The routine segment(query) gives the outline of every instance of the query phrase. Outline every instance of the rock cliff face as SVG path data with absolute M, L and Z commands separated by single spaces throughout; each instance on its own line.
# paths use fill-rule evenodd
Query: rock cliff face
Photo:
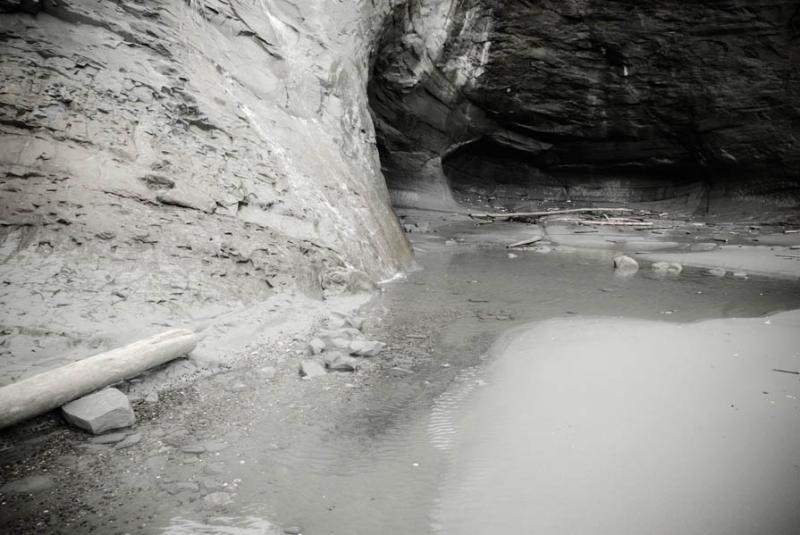
M 428 33 L 431 17 L 424 9 L 398 8 L 383 35 L 370 90 L 387 177 L 396 199 L 409 204 L 432 203 L 432 190 L 440 206 L 449 203 L 449 189 L 464 197 L 477 192 L 496 198 L 498 203 L 514 206 L 536 199 L 599 201 L 645 201 L 679 198 L 697 208 L 713 208 L 717 202 L 748 199 L 796 205 L 800 181 L 800 5 L 795 1 L 750 2 L 738 0 L 687 2 L 646 1 L 638 2 L 464 0 L 440 3 L 439 14 L 448 36 L 432 41 Z
M 164 327 L 140 327 L 208 317 L 267 298 L 276 291 L 297 287 L 316 295 L 348 287 L 357 288 L 409 266 L 411 253 L 393 214 L 379 164 L 366 96 L 371 41 L 390 7 L 370 2 L 292 2 L 288 0 L 40 0 L 0 0 L 0 217 L 0 304 L 3 335 L 11 335 L 0 351 L 24 360 L 37 336 L 50 336 L 49 350 L 68 350 L 77 339 Z
M 152 325 L 173 318 L 202 317 L 266 298 L 276 289 L 299 287 L 316 294 L 362 285 L 409 265 L 410 250 L 391 211 L 384 174 L 396 204 L 448 209 L 474 194 L 511 208 L 544 199 L 620 202 L 679 199 L 689 207 L 713 208 L 720 199 L 749 198 L 796 204 L 800 185 L 800 60 L 800 10 L 796 1 L 701 0 L 696 2 L 553 0 L 370 0 L 301 2 L 289 0 L 0 0 L 0 303 L 6 332 L 64 334 L 67 347 L 86 322 L 88 334 L 128 328 L 130 317 L 147 318 Z

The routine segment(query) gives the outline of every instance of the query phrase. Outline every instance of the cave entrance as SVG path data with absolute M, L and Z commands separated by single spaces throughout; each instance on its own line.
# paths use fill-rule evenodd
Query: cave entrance
M 528 148 L 517 148 L 495 140 L 494 136 L 484 136 L 476 140 L 459 146 L 442 158 L 442 168 L 455 199 L 460 203 L 470 205 L 489 203 L 513 211 L 524 211 L 545 203 L 576 203 L 601 206 L 608 204 L 631 204 L 660 202 L 696 206 L 702 202 L 707 189 L 700 169 L 688 162 L 657 165 L 652 163 L 604 161 L 596 159 L 580 160 L 581 152 L 587 152 L 587 147 L 550 147 L 546 150 L 535 151 Z M 562 162 L 566 157 L 572 157 L 572 161 Z

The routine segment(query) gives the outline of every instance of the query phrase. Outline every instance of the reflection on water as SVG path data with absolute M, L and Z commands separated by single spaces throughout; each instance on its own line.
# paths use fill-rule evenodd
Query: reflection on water
M 800 530 L 800 384 L 794 375 L 778 373 L 774 369 L 800 370 L 800 313 L 791 312 L 765 319 L 722 320 L 686 325 L 614 319 L 561 319 L 530 325 L 503 342 L 487 372 L 488 383 L 447 418 L 458 431 L 451 448 L 451 464 L 438 501 L 434 531 L 443 535 L 489 535 L 498 533 L 585 534 L 797 534 Z
M 508 399 L 501 398 L 495 414 L 487 415 L 478 402 L 493 385 L 484 385 L 481 358 L 498 335 L 513 327 L 535 321 L 584 315 L 621 317 L 680 322 L 732 316 L 754 316 L 800 306 L 800 287 L 792 283 L 753 278 L 747 281 L 713 278 L 688 270 L 679 277 L 658 279 L 644 271 L 632 279 L 617 279 L 606 259 L 576 254 L 539 255 L 520 251 L 517 258 L 509 259 L 505 250 L 439 252 L 419 257 L 425 268 L 389 286 L 373 306 L 385 309 L 382 326 L 370 336 L 389 342 L 390 348 L 379 360 L 387 369 L 370 377 L 366 388 L 348 391 L 340 384 L 331 388 L 347 391 L 325 420 L 311 425 L 274 419 L 256 410 L 249 414 L 248 430 L 232 448 L 214 454 L 214 460 L 226 464 L 226 478 L 241 480 L 232 504 L 223 509 L 227 520 L 173 520 L 166 533 L 257 533 L 274 528 L 256 519 L 267 518 L 283 526 L 301 525 L 305 534 L 364 535 L 385 534 L 424 535 L 441 528 L 446 533 L 479 534 L 476 526 L 448 522 L 446 511 L 466 520 L 488 505 L 498 514 L 505 511 L 499 503 L 511 504 L 507 518 L 514 518 L 514 510 L 531 511 L 531 496 L 518 492 L 529 481 L 558 476 L 528 449 L 526 435 L 535 432 L 540 423 L 527 421 L 535 402 L 546 406 L 553 400 L 535 399 L 536 391 L 508 387 Z M 499 443 L 486 464 L 469 462 L 490 438 Z M 530 529 L 513 529 L 496 520 L 485 533 L 531 533 Z M 483 488 L 487 491 L 483 501 L 465 497 L 456 490 Z M 568 498 L 553 506 L 575 515 L 582 514 Z M 252 394 L 254 406 L 273 402 L 269 392 Z M 580 477 L 572 480 L 576 494 L 587 492 Z M 308 415 L 319 409 L 298 400 L 297 404 Z M 457 482 L 447 470 L 450 466 L 463 467 Z M 576 367 L 567 374 L 579 377 L 585 372 Z M 543 529 L 540 533 L 566 533 L 563 529 Z M 508 476 L 517 478 L 511 487 L 504 484 Z M 585 405 L 588 411 L 598 400 L 588 399 Z M 542 345 L 539 341 L 530 341 L 532 350 Z M 534 350 L 533 360 L 547 355 Z M 646 416 L 650 407 L 636 407 Z M 498 472 L 502 477 L 486 485 Z M 605 495 L 610 489 L 593 489 Z

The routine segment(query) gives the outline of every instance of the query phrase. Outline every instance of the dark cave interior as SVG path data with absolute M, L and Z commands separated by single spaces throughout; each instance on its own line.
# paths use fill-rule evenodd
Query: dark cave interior
M 800 197 L 800 112 L 797 101 L 800 86 L 793 60 L 797 46 L 790 29 L 765 8 L 752 8 L 733 29 L 718 30 L 737 2 L 703 2 L 668 13 L 662 4 L 646 2 L 636 10 L 643 26 L 660 29 L 670 42 L 627 23 L 631 15 L 625 1 L 574 16 L 567 7 L 549 8 L 543 3 L 528 3 L 513 14 L 495 0 L 474 0 L 457 3 L 447 43 L 435 54 L 417 34 L 413 11 L 403 5 L 393 12 L 374 50 L 368 91 L 383 169 L 395 206 L 446 208 L 481 197 L 510 210 L 545 202 L 612 203 L 656 203 L 697 213 L 726 209 L 730 204 L 796 206 Z M 476 66 L 462 65 L 475 45 L 474 32 L 463 31 L 481 17 L 492 30 L 486 35 L 491 47 Z M 716 29 L 713 39 L 702 35 L 698 28 Z M 565 24 L 576 33 L 564 36 Z M 535 25 L 521 22 L 528 19 L 541 21 Z

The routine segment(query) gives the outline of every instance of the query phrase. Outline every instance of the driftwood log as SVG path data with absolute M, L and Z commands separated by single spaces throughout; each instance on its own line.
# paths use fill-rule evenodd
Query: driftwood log
M 61 406 L 77 398 L 110 385 L 135 376 L 147 370 L 189 353 L 201 338 L 191 330 L 175 329 L 48 371 L 0 388 L 0 429 Z
M 534 237 L 519 241 L 506 245 L 506 248 L 515 248 L 533 244 L 537 242 L 542 240 L 544 238 L 541 236 Z
M 504 220 L 511 219 L 544 217 L 546 216 L 567 214 L 584 213 L 603 213 L 626 212 L 632 212 L 635 210 L 628 208 L 577 208 L 575 209 L 569 209 L 548 211 L 528 212 L 489 213 L 469 213 L 468 216 L 475 219 Z

